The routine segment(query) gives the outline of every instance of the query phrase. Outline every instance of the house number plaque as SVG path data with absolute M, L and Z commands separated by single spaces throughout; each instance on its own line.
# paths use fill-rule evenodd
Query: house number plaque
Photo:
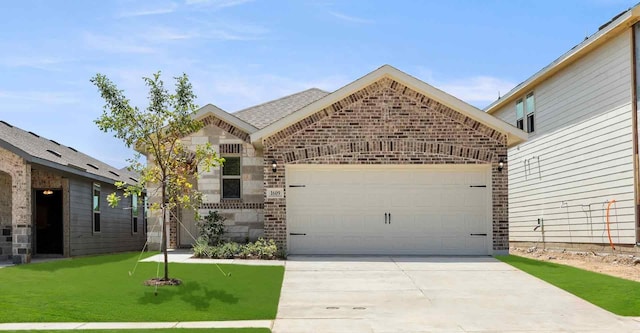
M 280 199 L 284 198 L 284 189 L 282 188 L 268 188 L 266 189 L 267 193 L 266 195 L 267 199 Z

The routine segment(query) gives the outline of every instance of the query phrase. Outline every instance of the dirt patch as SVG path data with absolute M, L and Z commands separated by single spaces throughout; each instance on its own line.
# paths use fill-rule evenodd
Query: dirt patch
M 181 280 L 173 278 L 168 279 L 158 278 L 151 278 L 153 279 L 149 279 L 144 282 L 144 285 L 149 286 L 176 286 L 181 284 L 182 282 Z
M 607 253 L 583 252 L 542 249 L 533 247 L 531 248 L 510 248 L 510 254 L 538 260 L 559 263 L 591 271 L 640 282 L 640 255 Z

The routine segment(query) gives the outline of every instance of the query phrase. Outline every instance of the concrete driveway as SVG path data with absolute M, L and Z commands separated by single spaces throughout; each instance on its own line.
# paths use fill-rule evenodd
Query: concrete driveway
M 273 333 L 306 332 L 598 332 L 640 332 L 640 321 L 614 315 L 555 287 L 490 257 L 319 257 L 293 256 L 286 263 L 286 269 L 277 317 L 273 329 Z

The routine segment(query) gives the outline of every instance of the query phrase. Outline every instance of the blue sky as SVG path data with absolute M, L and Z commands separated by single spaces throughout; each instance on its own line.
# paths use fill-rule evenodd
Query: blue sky
M 211 103 L 231 112 L 312 87 L 332 91 L 385 64 L 389 64 L 476 106 L 482 108 L 564 53 L 618 13 L 634 5 L 637 0 L 547 0 L 457 1 L 451 0 L 341 1 L 217 0 L 100 1 L 25 0 L 1 2 L 0 7 L 0 119 L 75 148 L 117 167 L 124 167 L 132 152 L 110 134 L 99 131 L 93 121 L 101 114 L 103 103 L 89 79 L 97 73 L 107 74 L 137 106 L 146 106 L 146 90 L 141 78 L 161 70 L 167 86 L 172 85 L 172 77 L 184 72 L 191 78 L 199 105 Z

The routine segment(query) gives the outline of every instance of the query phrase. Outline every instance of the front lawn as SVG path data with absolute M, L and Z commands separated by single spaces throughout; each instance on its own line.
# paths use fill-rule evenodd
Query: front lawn
M 134 274 L 130 276 L 138 257 L 136 253 L 125 254 L 107 255 L 16 266 L 0 269 L 0 322 L 39 322 L 186 321 L 243 320 L 275 319 L 284 271 L 284 267 L 274 266 L 217 265 L 208 264 L 183 264 L 169 263 L 170 277 L 182 279 L 183 285 L 159 287 L 157 295 L 154 294 L 154 287 L 144 286 L 143 281 L 156 275 L 157 263 L 139 263 Z M 232 275 L 228 277 L 222 274 L 219 268 Z
M 573 267 L 554 263 L 546 262 L 511 255 L 509 256 L 496 256 L 496 258 L 562 289 L 615 314 L 625 316 L 640 316 L 640 283 Z

